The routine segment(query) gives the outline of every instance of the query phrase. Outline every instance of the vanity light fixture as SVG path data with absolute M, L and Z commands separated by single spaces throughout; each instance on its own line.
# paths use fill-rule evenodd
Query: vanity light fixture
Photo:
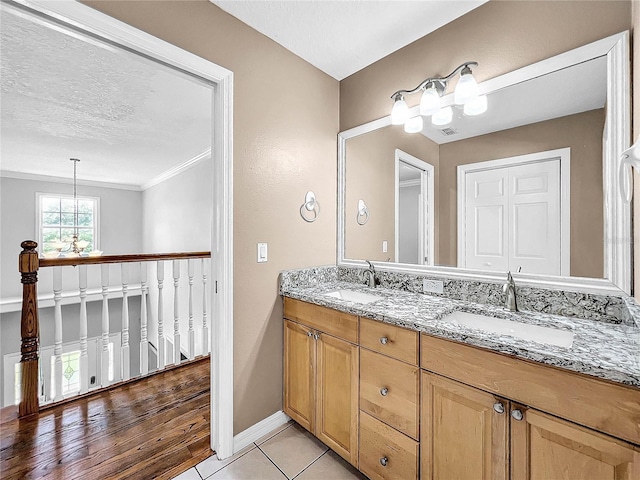
M 422 131 L 423 127 L 423 119 L 421 115 L 418 115 L 407 120 L 404 125 L 404 131 L 407 133 L 418 133 Z
M 478 96 L 478 85 L 472 74 L 471 67 L 477 66 L 478 62 L 470 61 L 460 65 L 445 77 L 431 77 L 424 80 L 412 90 L 400 90 L 394 93 L 391 97 L 394 101 L 391 114 L 391 125 L 405 125 L 405 131 L 409 133 L 414 130 L 417 132 L 422 130 L 415 130 L 418 121 L 414 118 L 409 118 L 410 112 L 404 96 L 423 91 L 420 103 L 420 116 L 432 116 L 432 124 L 437 125 L 445 125 L 451 122 L 453 117 L 453 112 L 450 106 L 441 108 L 441 98 L 445 93 L 449 81 L 458 73 L 460 74 L 454 95 L 454 101 L 456 105 L 463 105 L 465 114 L 470 116 L 483 114 L 487 109 L 487 96 Z M 406 125 L 411 122 L 411 126 Z

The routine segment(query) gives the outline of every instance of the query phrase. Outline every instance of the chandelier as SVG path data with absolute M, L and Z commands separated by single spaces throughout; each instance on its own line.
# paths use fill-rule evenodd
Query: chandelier
M 58 254 L 65 253 L 65 256 L 73 256 L 82 254 L 89 244 L 89 242 L 84 240 L 78 240 L 78 210 L 77 187 L 77 164 L 81 160 L 74 158 L 69 159 L 73 162 L 73 217 L 74 221 L 73 226 L 73 233 L 71 241 L 65 242 L 59 239 L 54 246 Z

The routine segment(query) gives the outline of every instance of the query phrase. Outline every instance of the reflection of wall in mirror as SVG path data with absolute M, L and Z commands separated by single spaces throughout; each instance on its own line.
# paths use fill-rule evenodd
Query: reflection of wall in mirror
M 347 140 L 346 191 L 345 226 L 345 258 L 395 261 L 395 191 L 394 187 L 395 177 L 395 149 L 398 148 L 434 166 L 434 173 L 436 188 L 435 196 L 437 200 L 438 156 L 438 145 L 420 134 L 405 134 L 400 126 L 390 126 L 356 137 Z M 366 225 L 361 226 L 356 223 L 357 201 L 362 198 L 369 208 L 370 218 Z M 385 239 L 388 243 L 387 253 L 382 252 L 382 243 Z
M 633 23 L 633 32 L 632 36 L 633 40 L 633 71 L 632 78 L 634 79 L 632 96 L 633 98 L 633 138 L 636 142 L 640 137 L 640 1 L 634 1 L 632 9 Z M 634 227 L 634 245 L 640 245 L 640 175 L 636 170 L 634 181 L 634 219 L 633 223 Z M 636 247 L 634 250 L 634 294 L 637 299 L 640 299 L 640 248 Z
M 439 151 L 440 178 L 440 205 L 438 230 L 440 247 L 436 258 L 440 265 L 457 265 L 457 165 L 473 163 L 567 147 L 571 147 L 571 209 L 570 213 L 571 219 L 571 261 L 570 272 L 572 276 L 603 278 L 603 235 L 602 142 L 604 123 L 604 109 L 591 111 L 441 145 Z

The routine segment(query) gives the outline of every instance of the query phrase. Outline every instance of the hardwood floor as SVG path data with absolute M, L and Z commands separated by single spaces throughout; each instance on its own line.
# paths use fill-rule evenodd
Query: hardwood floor
M 209 357 L 117 388 L 53 407 L 27 419 L 20 420 L 10 418 L 11 412 L 3 409 L 3 418 L 0 422 L 0 476 L 3 480 L 24 479 L 169 479 L 199 463 L 214 453 L 210 450 Z

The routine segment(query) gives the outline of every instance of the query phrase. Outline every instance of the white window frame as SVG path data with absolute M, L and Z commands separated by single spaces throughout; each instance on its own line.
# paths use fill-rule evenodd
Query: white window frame
M 39 245 L 42 253 L 44 248 L 42 214 L 42 197 L 54 197 L 68 199 L 73 199 L 73 195 L 54 193 L 40 192 L 36 192 L 36 232 Z M 95 205 L 93 223 L 94 223 L 93 230 L 94 237 L 93 250 L 100 250 L 100 197 L 88 196 L 83 195 L 81 196 L 77 196 L 77 200 L 88 200 L 93 201 Z

